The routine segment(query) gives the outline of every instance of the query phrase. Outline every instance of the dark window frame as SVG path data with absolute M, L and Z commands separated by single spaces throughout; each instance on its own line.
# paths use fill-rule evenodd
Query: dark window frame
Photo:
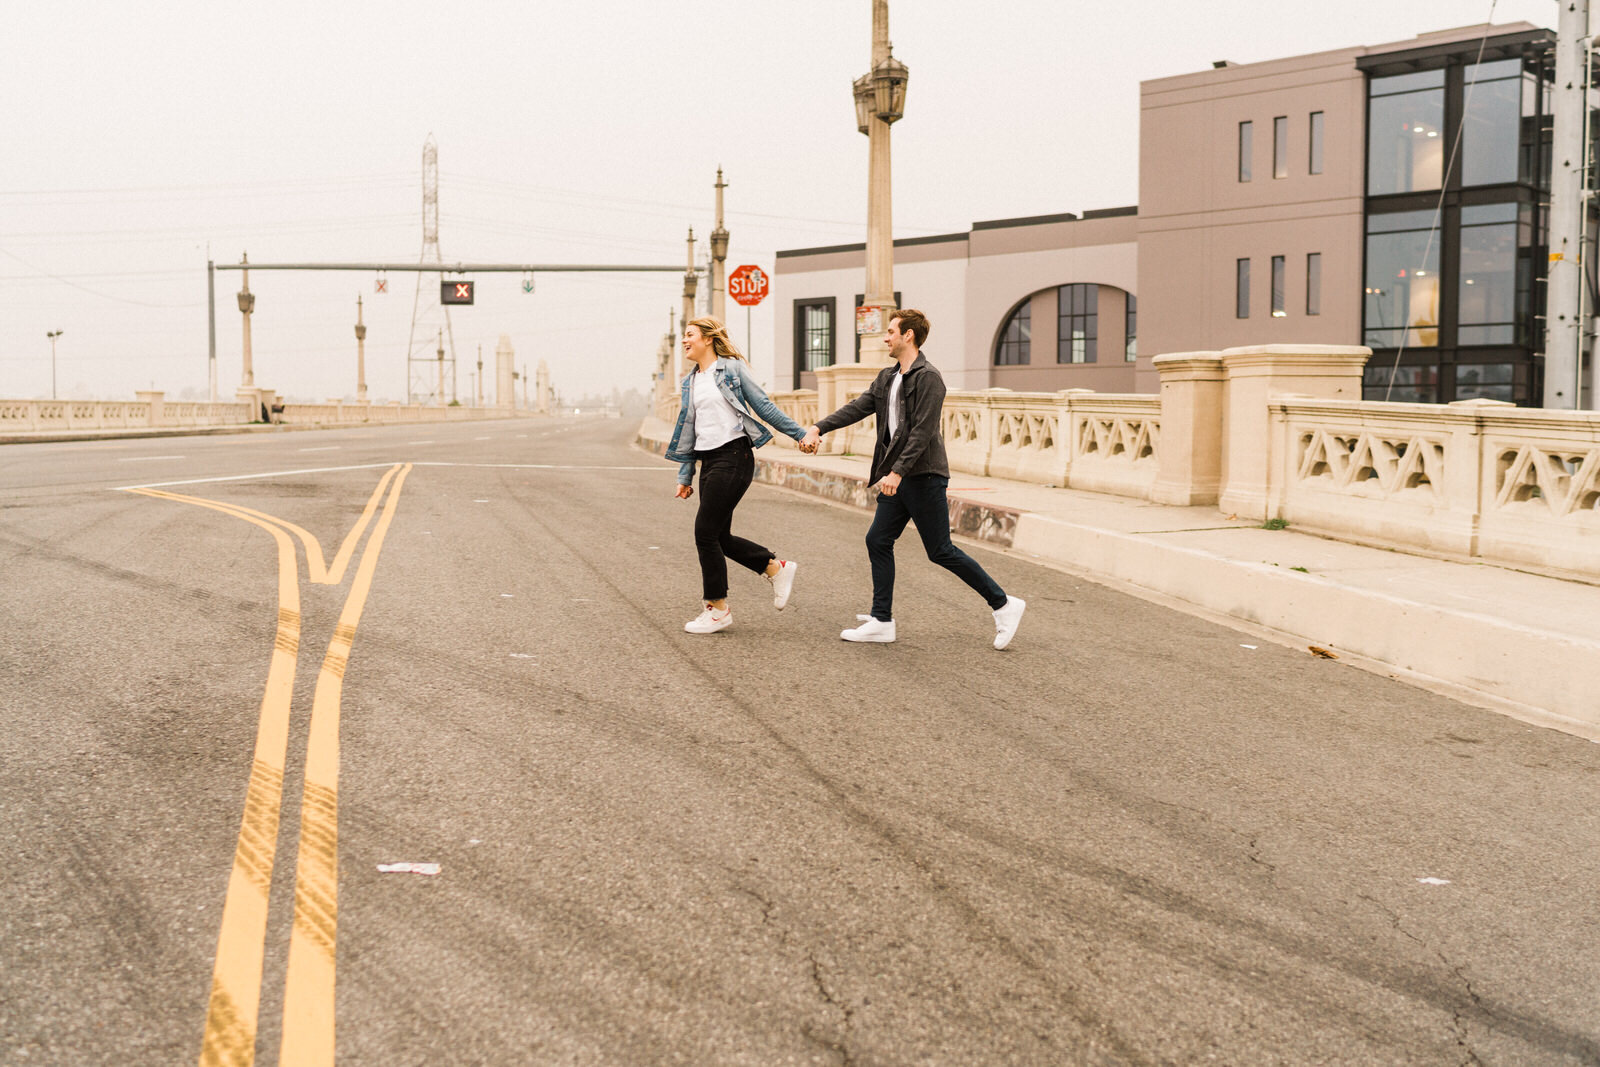
M 1275 180 L 1288 178 L 1289 174 L 1289 120 L 1287 116 L 1275 116 L 1273 122 L 1273 176 Z
M 827 309 L 830 321 L 830 332 L 828 350 L 830 362 L 824 366 L 837 364 L 838 340 L 837 296 L 800 299 L 794 300 L 793 336 L 794 340 L 793 359 L 793 388 L 800 389 L 801 373 L 814 373 L 817 367 L 808 366 L 810 349 L 806 344 L 808 330 L 804 318 L 804 309 L 811 307 L 823 307 Z
M 1322 253 L 1312 252 L 1306 254 L 1306 294 L 1305 315 L 1318 317 L 1321 313 L 1321 295 Z
M 1273 255 L 1270 261 L 1270 318 L 1287 318 L 1287 255 Z
M 1003 321 L 996 339 L 992 355 L 992 366 L 999 367 L 1029 366 L 1031 362 L 1031 310 L 1033 298 L 1032 294 L 1014 306 Z M 1018 326 L 1017 337 L 1011 337 L 1013 325 Z M 1024 322 L 1027 336 L 1022 336 Z
M 1236 319 L 1250 319 L 1250 286 L 1251 260 L 1247 257 L 1236 259 L 1236 315 Z
M 1241 183 L 1252 182 L 1253 168 L 1252 160 L 1253 154 L 1253 121 L 1246 120 L 1238 122 L 1238 139 L 1237 180 Z
M 1124 312 L 1125 340 L 1124 358 L 1126 362 L 1135 362 L 1137 358 L 1137 299 L 1136 294 L 1125 291 L 1125 308 Z
M 1309 137 L 1308 160 L 1308 175 L 1321 175 L 1324 171 L 1325 113 L 1320 110 L 1310 112 L 1308 122 Z
M 1071 283 L 1058 287 L 1057 365 L 1083 365 L 1098 363 L 1098 308 L 1101 286 L 1097 283 Z M 1083 359 L 1074 359 L 1072 323 L 1081 323 L 1083 327 Z

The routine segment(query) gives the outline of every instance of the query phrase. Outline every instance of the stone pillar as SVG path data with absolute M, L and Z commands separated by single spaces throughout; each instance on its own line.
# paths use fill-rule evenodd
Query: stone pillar
M 508 334 L 501 334 L 495 352 L 496 377 L 495 405 L 504 410 L 511 410 L 515 408 L 514 351 Z
M 1216 352 L 1188 352 L 1157 356 L 1153 362 L 1160 376 L 1161 415 L 1158 476 L 1151 488 L 1152 502 L 1182 507 L 1217 503 L 1221 485 L 1224 389 L 1224 369 L 1221 355 Z
M 681 336 L 686 329 L 689 322 L 695 318 L 695 306 L 698 280 L 694 258 L 694 236 L 692 227 L 688 230 L 687 245 L 687 262 L 682 295 L 682 313 L 677 332 Z
M 550 376 L 546 361 L 541 360 L 537 366 L 536 375 L 536 411 L 540 414 L 551 414 L 551 391 Z
M 369 401 L 364 371 L 364 345 L 367 329 L 363 322 L 362 299 L 358 293 L 358 321 L 355 327 L 355 332 L 358 343 L 357 378 L 357 404 L 365 404 Z
M 1362 372 L 1372 350 L 1359 346 L 1297 345 L 1269 345 L 1226 349 L 1221 354 L 1225 380 L 1220 510 L 1243 519 L 1266 520 L 1272 455 L 1270 398 L 1275 394 L 1292 394 L 1325 399 L 1358 400 L 1362 399 Z
M 164 391 L 152 390 L 136 391 L 136 396 L 140 402 L 148 404 L 148 411 L 147 422 L 149 426 L 156 427 L 163 424 L 164 414 Z
M 251 317 L 255 304 L 255 295 L 248 290 L 248 269 L 242 270 L 242 289 L 237 295 L 238 306 L 243 319 L 242 342 L 242 369 L 241 386 L 246 388 L 254 386 L 251 327 Z M 241 263 L 248 263 L 247 254 L 242 256 Z
M 716 226 L 711 235 L 712 268 L 711 273 L 711 315 L 726 325 L 725 303 L 726 299 L 726 260 L 729 238 L 729 233 L 723 223 L 723 190 L 726 186 L 720 166 L 717 171 L 716 192 Z

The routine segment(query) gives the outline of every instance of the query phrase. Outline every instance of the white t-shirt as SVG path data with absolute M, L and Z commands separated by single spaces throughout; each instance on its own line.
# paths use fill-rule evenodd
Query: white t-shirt
M 709 451 L 746 434 L 743 424 L 736 410 L 722 394 L 711 373 L 697 370 L 692 377 L 692 396 L 695 413 L 695 438 L 693 447 L 697 451 Z
M 887 424 L 889 437 L 892 439 L 896 432 L 900 421 L 900 398 L 904 374 L 898 371 L 893 375 L 888 401 Z

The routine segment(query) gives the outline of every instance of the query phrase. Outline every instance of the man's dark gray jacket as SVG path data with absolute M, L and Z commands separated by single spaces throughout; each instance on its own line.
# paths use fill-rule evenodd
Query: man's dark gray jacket
M 892 471 L 904 478 L 933 472 L 949 477 L 949 469 L 941 432 L 942 407 L 946 392 L 942 377 L 921 352 L 903 377 L 901 389 L 899 426 L 891 439 L 888 430 L 889 390 L 900 367 L 894 362 L 878 374 L 867 390 L 816 424 L 820 432 L 828 433 L 877 414 L 877 432 L 869 482 L 873 485 Z

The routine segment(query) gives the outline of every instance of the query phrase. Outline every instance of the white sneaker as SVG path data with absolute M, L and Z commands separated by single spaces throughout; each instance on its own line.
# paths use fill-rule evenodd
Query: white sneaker
M 773 602 L 776 609 L 781 611 L 785 608 L 790 598 L 798 565 L 795 561 L 779 560 L 779 574 L 768 578 L 773 588 Z
M 731 609 L 725 609 L 718 611 L 708 606 L 701 614 L 684 625 L 684 630 L 689 633 L 708 634 L 716 632 L 726 628 L 731 624 Z
M 840 635 L 843 640 L 862 643 L 892 643 L 895 639 L 895 624 L 893 620 L 885 622 L 874 619 L 870 616 L 857 616 L 864 621 L 857 628 L 843 630 Z
M 1000 608 L 993 611 L 996 629 L 994 648 L 998 650 L 1005 649 L 1014 636 L 1026 607 L 1025 601 L 1018 597 L 1008 596 L 1005 604 Z

